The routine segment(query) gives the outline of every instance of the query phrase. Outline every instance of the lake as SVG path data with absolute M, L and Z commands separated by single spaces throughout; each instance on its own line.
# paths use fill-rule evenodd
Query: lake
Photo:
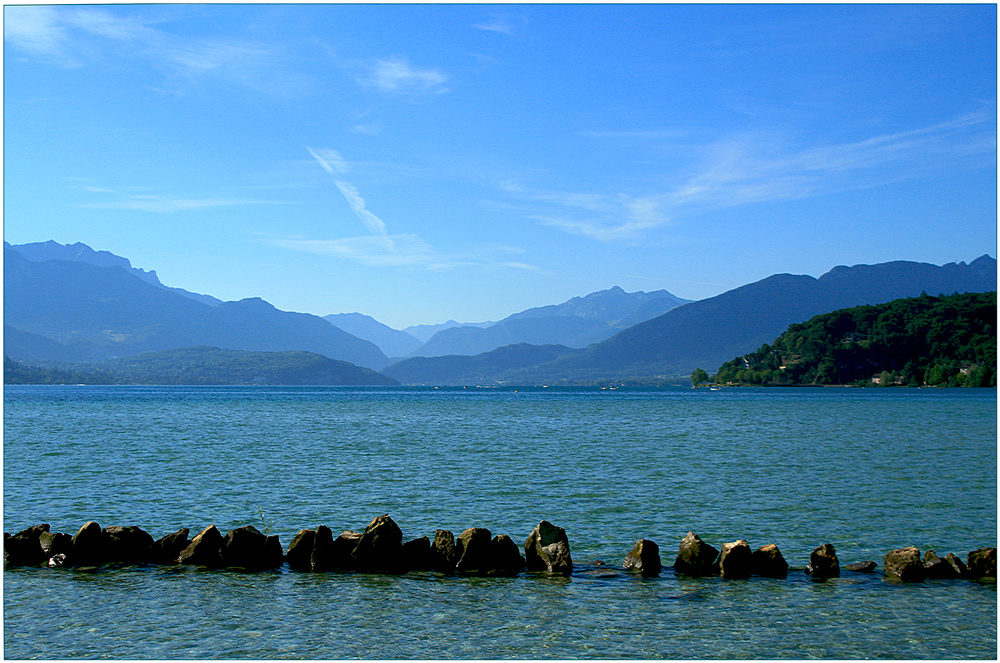
M 543 518 L 567 530 L 576 568 L 569 578 L 527 573 L 511 578 L 465 578 L 423 572 L 390 577 L 370 574 L 241 573 L 170 567 L 103 569 L 92 572 L 22 567 L 4 571 L 4 651 L 6 658 L 836 658 L 997 658 L 996 585 L 948 579 L 901 585 L 882 578 L 882 559 L 887 551 L 910 545 L 961 556 L 997 541 L 997 406 L 995 390 L 810 388 L 738 389 L 191 387 L 9 386 L 4 388 L 4 530 L 13 533 L 40 522 L 72 535 L 88 519 L 107 525 L 138 525 L 157 538 L 181 528 L 269 526 L 286 547 L 300 527 L 362 530 L 377 514 L 389 513 L 408 539 L 482 526 L 521 543 Z M 690 529 L 715 547 L 744 537 L 753 548 L 775 542 L 792 568 L 787 579 L 678 578 L 669 567 L 656 579 L 621 572 L 621 561 L 640 537 L 657 541 L 665 568 L 672 565 L 680 541 Z M 835 546 L 842 565 L 872 559 L 880 564 L 875 575 L 851 573 L 817 583 L 802 572 L 811 551 L 825 542 Z

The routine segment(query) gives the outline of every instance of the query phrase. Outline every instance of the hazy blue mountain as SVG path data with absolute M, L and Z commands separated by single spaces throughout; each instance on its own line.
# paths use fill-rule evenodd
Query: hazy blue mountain
M 417 325 L 408 327 L 401 330 L 417 338 L 421 343 L 425 343 L 438 332 L 447 329 L 463 326 L 479 328 L 483 328 L 496 324 L 492 321 L 473 323 L 460 323 L 453 320 L 448 320 L 447 322 L 433 325 Z
M 582 350 L 555 345 L 533 345 L 522 343 L 502 347 L 475 356 L 455 355 L 435 357 L 415 357 L 402 360 L 383 370 L 382 373 L 408 385 L 493 385 L 506 383 L 508 374 L 516 374 L 517 370 L 545 363 L 561 357 L 578 355 Z
M 805 321 L 816 315 L 854 306 L 883 303 L 906 297 L 972 292 L 996 291 L 997 262 L 987 254 L 970 263 L 951 263 L 941 266 L 915 262 L 899 261 L 874 265 L 839 266 L 817 279 L 810 276 L 783 274 L 772 276 L 711 298 L 683 305 L 655 318 L 629 328 L 575 356 L 562 358 L 522 371 L 516 378 L 526 384 L 559 381 L 609 381 L 639 377 L 656 379 L 687 376 L 698 366 L 713 372 L 723 363 L 775 339 L 791 324 Z
M 90 361 L 168 349 L 203 345 L 238 350 L 269 351 L 305 350 L 377 370 L 388 364 L 387 358 L 375 345 L 344 332 L 318 316 L 280 311 L 262 300 L 256 298 L 210 306 L 154 285 L 117 266 L 103 267 L 77 261 L 51 260 L 33 263 L 5 245 L 4 256 L 4 325 L 58 342 L 73 360 Z M 8 352 L 15 359 L 22 359 L 16 352 Z
M 65 245 L 50 241 L 15 245 L 4 242 L 5 248 L 11 248 L 29 260 L 35 262 L 54 260 L 77 261 L 103 267 L 118 266 L 128 271 L 139 278 L 153 285 L 213 306 L 223 302 L 212 296 L 190 292 L 186 290 L 163 285 L 159 280 L 155 270 L 146 271 L 132 266 L 130 260 L 106 251 L 96 251 L 87 245 L 79 242 L 71 245 Z
M 446 329 L 437 333 L 411 355 L 429 357 L 458 354 L 475 355 L 510 344 L 527 343 L 537 345 L 561 345 L 573 348 L 581 348 L 605 340 L 646 310 L 646 315 L 653 316 L 689 301 L 678 298 L 664 290 L 649 293 L 641 292 L 627 293 L 618 286 L 581 297 L 575 297 L 561 304 L 532 308 L 512 315 L 487 328 L 457 327 Z
M 354 312 L 328 315 L 322 317 L 344 331 L 357 337 L 371 342 L 378 346 L 387 357 L 405 357 L 422 345 L 421 341 L 406 332 L 394 329 L 380 322 L 369 316 Z

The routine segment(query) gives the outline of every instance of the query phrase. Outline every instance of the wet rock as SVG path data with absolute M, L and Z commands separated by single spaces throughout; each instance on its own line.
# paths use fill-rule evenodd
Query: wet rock
M 891 551 L 885 555 L 884 562 L 885 576 L 905 582 L 916 582 L 925 579 L 925 569 L 920 557 L 919 550 L 915 547 L 911 546 L 906 548 L 896 549 Z
M 658 545 L 653 541 L 646 539 L 640 539 L 626 556 L 623 562 L 622 568 L 631 571 L 650 577 L 659 575 L 662 567 L 660 558 Z
M 951 565 L 956 574 L 956 577 L 960 578 L 964 578 L 968 577 L 968 572 L 966 564 L 962 560 L 952 553 L 950 553 L 943 559 L 950 565 Z
M 846 566 L 844 568 L 849 571 L 861 573 L 873 573 L 877 566 L 877 562 L 869 560 L 860 562 L 853 563 Z
M 4 546 L 4 561 L 5 567 L 11 567 L 44 564 L 48 558 L 40 542 L 41 534 L 49 532 L 49 524 L 39 524 L 23 530 L 12 536 L 5 533 Z
M 832 544 L 825 544 L 818 547 L 810 554 L 810 558 L 805 570 L 806 574 L 818 579 L 839 577 L 840 573 L 839 560 L 836 555 L 835 549 Z
M 140 564 L 148 561 L 150 550 L 154 543 L 152 536 L 137 526 L 108 526 L 103 529 L 106 550 L 105 555 L 105 562 L 128 564 Z
M 509 536 L 501 534 L 494 537 L 490 544 L 492 572 L 499 575 L 515 575 L 525 568 L 525 562 L 516 543 Z
M 401 556 L 402 548 L 402 532 L 396 523 L 392 520 L 388 514 L 384 514 L 375 518 L 365 529 L 351 554 L 352 561 L 359 570 L 373 572 L 397 572 L 402 566 Z
M 996 547 L 982 548 L 969 552 L 967 559 L 967 577 L 976 580 L 984 578 L 996 578 Z
M 325 525 L 321 525 L 316 528 L 310 560 L 310 570 L 314 572 L 324 572 L 332 570 L 336 568 L 334 542 L 331 529 Z
M 265 541 L 263 554 L 264 565 L 263 569 L 278 569 L 284 562 L 284 556 L 282 547 L 278 535 L 267 535 Z
M 189 528 L 182 528 L 155 541 L 150 548 L 149 559 L 150 563 L 165 565 L 172 565 L 177 563 L 177 560 L 181 553 L 189 544 L 188 536 L 190 531 Z
M 568 539 L 564 529 L 543 520 L 531 533 L 525 542 L 524 547 L 526 564 L 528 571 L 535 571 L 544 570 L 550 573 L 563 574 L 571 574 L 573 565 Z
M 696 576 L 713 575 L 718 573 L 719 569 L 717 563 L 719 556 L 719 550 L 701 540 L 699 536 L 690 531 L 681 541 L 678 554 L 675 560 L 674 567 L 676 572 L 688 575 Z
M 308 529 L 300 529 L 293 538 L 289 546 L 286 557 L 287 563 L 292 570 L 308 572 L 312 570 L 312 564 L 311 560 L 316 536 L 316 530 Z
M 221 566 L 228 568 L 250 570 L 260 570 L 277 568 L 283 562 L 280 553 L 275 560 L 273 542 L 269 544 L 270 537 L 266 536 L 250 524 L 227 532 L 221 547 Z M 280 541 L 277 545 L 280 552 Z
M 468 528 L 460 534 L 456 543 L 456 572 L 468 574 L 486 574 L 492 569 L 491 548 L 492 534 L 487 528 Z
M 43 551 L 45 558 L 50 559 L 56 555 L 60 555 L 68 556 L 72 551 L 72 536 L 67 533 L 45 531 L 40 533 L 39 538 L 39 543 Z
M 751 557 L 751 571 L 753 575 L 774 578 L 783 578 L 787 576 L 788 566 L 786 561 L 778 548 L 775 544 L 768 544 L 755 550 Z
M 748 540 L 739 540 L 731 543 L 723 543 L 718 562 L 720 575 L 726 579 L 742 579 L 749 578 L 752 573 L 752 554 Z
M 435 531 L 435 535 L 431 550 L 431 561 L 433 569 L 445 573 L 450 573 L 454 572 L 457 560 L 455 540 L 452 532 L 448 530 L 439 529 Z
M 68 556 L 70 563 L 74 566 L 98 566 L 104 562 L 107 554 L 107 540 L 103 530 L 95 521 L 89 521 L 83 525 L 73 537 L 72 542 L 72 554 Z
M 954 579 L 962 577 L 964 574 L 952 561 L 957 561 L 964 566 L 953 554 L 948 554 L 951 559 L 945 558 L 940 558 L 933 549 L 926 551 L 923 557 L 923 562 L 925 577 L 931 579 Z
M 196 535 L 178 557 L 178 563 L 186 565 L 198 565 L 216 569 L 222 565 L 221 550 L 223 543 L 223 537 L 217 527 L 213 524 L 203 530 Z
M 433 569 L 433 561 L 431 555 L 431 545 L 428 537 L 424 536 L 403 543 L 401 555 L 403 566 L 406 570 L 419 571 L 428 571 Z

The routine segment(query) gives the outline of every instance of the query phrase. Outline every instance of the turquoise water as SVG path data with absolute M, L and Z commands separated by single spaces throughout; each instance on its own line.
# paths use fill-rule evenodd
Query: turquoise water
M 477 526 L 523 541 L 542 518 L 566 528 L 577 567 L 572 577 L 447 578 L 432 574 L 244 574 L 168 568 L 107 569 L 92 573 L 41 568 L 4 571 L 4 645 L 7 658 L 816 658 L 996 658 L 996 586 L 953 580 L 900 585 L 857 573 L 817 584 L 801 573 L 813 547 L 832 542 L 843 564 L 883 557 L 888 550 L 909 545 L 965 557 L 969 550 L 997 544 L 997 394 L 992 390 L 830 389 L 490 389 L 258 387 L 4 387 L 4 530 L 12 533 L 41 521 L 72 534 L 88 519 L 107 525 L 139 525 L 158 538 L 180 527 L 262 525 L 259 508 L 285 547 L 299 528 L 361 529 L 376 515 L 389 512 L 408 538 Z M 755 547 L 775 542 L 793 568 L 787 580 L 680 579 L 669 569 L 656 579 L 635 578 L 615 570 L 639 537 L 657 541 L 667 566 L 688 529 L 715 546 L 744 537 Z

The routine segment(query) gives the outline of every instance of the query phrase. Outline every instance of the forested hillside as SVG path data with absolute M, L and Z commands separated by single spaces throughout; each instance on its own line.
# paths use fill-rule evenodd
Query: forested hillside
M 997 370 L 996 291 L 935 297 L 926 295 L 914 298 L 899 299 L 883 304 L 844 309 L 816 316 L 805 322 L 792 325 L 770 345 L 766 344 L 753 353 L 733 359 L 720 367 L 712 381 L 720 383 L 762 384 L 877 384 L 882 385 L 995 387 Z

